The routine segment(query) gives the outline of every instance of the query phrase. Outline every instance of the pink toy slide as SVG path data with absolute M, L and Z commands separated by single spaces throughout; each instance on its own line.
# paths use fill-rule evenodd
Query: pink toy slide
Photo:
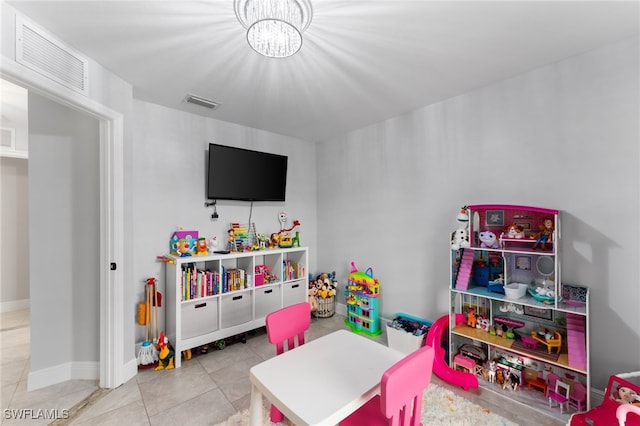
M 449 315 L 444 315 L 436 320 L 431 326 L 428 332 L 426 340 L 426 344 L 434 348 L 435 352 L 433 371 L 439 378 L 451 384 L 458 385 L 462 387 L 465 391 L 469 389 L 478 387 L 478 379 L 474 374 L 465 372 L 458 371 L 449 367 L 445 360 L 445 351 L 441 345 L 442 335 L 447 332 L 449 325 Z M 456 324 L 465 321 L 464 315 L 456 314 Z

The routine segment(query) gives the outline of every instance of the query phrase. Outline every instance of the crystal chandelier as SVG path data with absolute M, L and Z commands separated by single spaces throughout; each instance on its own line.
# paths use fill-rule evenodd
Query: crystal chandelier
M 302 34 L 310 24 L 312 16 L 312 8 L 310 0 L 234 0 L 235 13 L 239 21 L 247 30 L 247 39 L 250 46 L 257 52 L 267 57 L 282 58 L 293 56 L 302 46 Z

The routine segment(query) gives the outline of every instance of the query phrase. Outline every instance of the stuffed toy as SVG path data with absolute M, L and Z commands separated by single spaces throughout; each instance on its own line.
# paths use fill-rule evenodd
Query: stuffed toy
M 468 229 L 469 218 L 467 212 L 467 206 L 463 206 L 460 210 L 456 218 L 456 221 L 458 225 L 458 229 L 452 232 L 451 237 L 451 247 L 453 250 L 457 250 L 461 248 L 466 248 L 470 246 L 468 232 L 467 227 Z
M 469 242 L 468 231 L 465 229 L 456 229 L 452 234 L 451 249 L 456 250 L 469 247 Z
M 313 285 L 309 287 L 308 292 L 308 301 L 310 305 L 311 309 L 311 313 L 317 311 L 318 307 L 318 301 L 317 303 L 316 296 L 318 291 L 315 285 Z
M 328 298 L 336 295 L 337 289 L 338 284 L 335 278 L 335 272 L 331 273 L 333 274 L 323 273 L 319 274 L 316 278 L 315 283 L 315 287 L 317 290 L 317 296 L 324 298 Z
M 483 248 L 500 248 L 500 244 L 497 240 L 496 236 L 493 232 L 489 231 L 483 231 L 479 233 L 479 239 L 481 243 L 480 246 Z
M 525 237 L 523 226 L 514 224 L 507 227 L 506 227 L 504 231 L 507 237 L 510 238 L 521 239 Z

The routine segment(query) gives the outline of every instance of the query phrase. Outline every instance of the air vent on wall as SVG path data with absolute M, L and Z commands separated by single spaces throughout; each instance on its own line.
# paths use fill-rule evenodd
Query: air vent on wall
M 21 64 L 67 87 L 88 96 L 88 60 L 73 50 L 18 14 L 16 14 L 16 62 Z
M 213 110 L 217 109 L 220 105 L 220 104 L 214 101 L 201 97 L 193 95 L 187 95 L 186 100 L 187 102 Z

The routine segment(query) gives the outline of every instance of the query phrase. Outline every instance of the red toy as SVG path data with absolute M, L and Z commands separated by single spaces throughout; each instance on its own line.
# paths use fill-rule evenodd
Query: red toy
M 621 405 L 628 404 L 640 407 L 640 371 L 636 372 L 610 376 L 605 392 L 605 397 L 601 405 L 597 406 L 586 412 L 573 414 L 569 423 L 570 426 L 606 426 L 617 425 L 616 411 Z M 640 426 L 640 416 L 633 412 L 629 412 L 627 416 L 625 426 Z

